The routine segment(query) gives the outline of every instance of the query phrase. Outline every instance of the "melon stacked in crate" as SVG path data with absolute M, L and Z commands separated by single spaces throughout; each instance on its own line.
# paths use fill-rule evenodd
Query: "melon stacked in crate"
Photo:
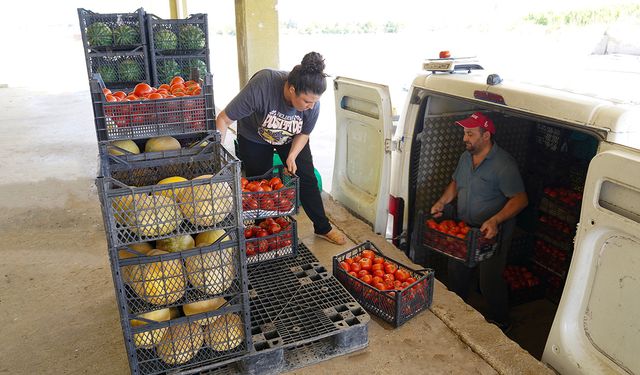
M 207 14 L 194 14 L 185 19 L 163 19 L 148 13 L 146 21 L 149 34 L 150 56 L 150 63 L 154 86 L 169 82 L 175 75 L 188 76 L 197 75 L 202 77 L 211 71 L 209 57 L 209 42 L 207 18 Z
M 213 139 L 200 149 L 186 148 L 169 155 L 151 151 L 141 160 L 135 155 L 131 157 L 102 154 L 101 175 L 97 182 L 109 247 L 109 254 L 124 335 L 132 374 L 160 374 L 218 365 L 246 354 L 251 346 L 244 237 L 241 226 L 239 162 L 221 146 L 219 139 Z
M 132 13 L 119 13 L 99 14 L 79 7 L 78 13 L 87 69 L 88 77 L 91 78 L 95 73 L 99 73 L 107 86 L 111 88 L 131 88 L 140 82 L 151 83 L 144 10 L 141 8 Z
M 285 257 L 295 256 L 298 247 L 297 228 L 297 223 L 292 215 L 297 214 L 299 207 L 298 203 L 299 177 L 284 173 L 283 167 L 275 167 L 259 177 L 241 178 L 243 219 L 245 227 L 244 234 L 246 241 L 246 255 L 249 263 L 253 263 Z

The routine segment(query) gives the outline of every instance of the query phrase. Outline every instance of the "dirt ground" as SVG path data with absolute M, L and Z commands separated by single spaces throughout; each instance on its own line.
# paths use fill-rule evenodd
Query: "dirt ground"
M 0 351 L 0 374 L 127 374 L 129 370 L 117 309 L 100 208 L 94 181 L 97 167 L 97 147 L 88 92 L 69 93 L 63 96 L 16 89 L 1 88 L 0 93 L 0 161 L 4 178 L 0 185 L 0 277 L 0 320 L 2 347 Z M 501 333 L 496 327 L 486 323 L 478 313 L 438 283 L 432 309 L 422 313 L 396 330 L 375 318 L 369 323 L 369 345 L 366 349 L 295 371 L 299 374 L 367 372 L 373 374 L 386 374 L 392 371 L 408 374 L 491 374 L 495 373 L 540 374 L 549 370 Z M 351 241 L 346 247 L 334 246 L 314 237 L 310 223 L 304 214 L 299 215 L 299 237 L 328 268 L 331 256 L 367 239 L 372 240 L 394 258 L 409 263 L 408 259 L 327 197 L 325 205 L 333 223 L 347 234 Z

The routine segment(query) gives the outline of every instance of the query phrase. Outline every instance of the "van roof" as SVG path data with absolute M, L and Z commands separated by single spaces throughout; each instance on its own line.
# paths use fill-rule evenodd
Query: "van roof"
M 571 69 L 551 71 L 539 69 L 531 74 L 514 74 L 507 72 L 501 75 L 499 70 L 473 71 L 467 74 L 430 74 L 426 72 L 414 79 L 414 86 L 460 98 L 475 99 L 474 95 L 475 91 L 491 93 L 502 96 L 506 107 L 534 115 L 558 120 L 563 122 L 604 131 L 608 133 L 607 140 L 633 147 L 640 148 L 640 57 L 636 56 L 630 59 L 609 56 L 605 58 L 590 58 L 591 65 L 579 64 Z M 498 73 L 503 79 L 502 83 L 492 86 L 487 85 L 487 76 L 491 73 Z M 617 60 L 620 64 L 614 65 L 609 62 Z

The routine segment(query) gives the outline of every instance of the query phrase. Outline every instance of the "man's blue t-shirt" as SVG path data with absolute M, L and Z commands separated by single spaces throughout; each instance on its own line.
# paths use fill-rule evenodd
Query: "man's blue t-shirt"
M 473 226 L 478 226 L 501 210 L 509 199 L 518 193 L 525 191 L 523 182 L 518 169 L 515 159 L 494 142 L 490 151 L 477 168 L 473 169 L 472 155 L 467 151 L 461 155 L 456 169 L 452 177 L 456 181 L 458 202 L 457 207 L 458 219 L 466 222 Z
M 265 69 L 256 73 L 236 97 L 224 108 L 229 119 L 238 121 L 238 131 L 239 135 L 253 142 L 264 144 L 280 145 L 290 143 L 295 135 L 302 133 L 307 135 L 311 133 L 317 121 L 320 106 L 318 101 L 311 110 L 299 111 L 287 104 L 284 98 L 284 85 L 288 76 L 288 72 Z

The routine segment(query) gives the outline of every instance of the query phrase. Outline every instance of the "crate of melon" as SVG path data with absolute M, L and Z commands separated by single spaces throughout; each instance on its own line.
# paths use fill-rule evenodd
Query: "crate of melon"
M 293 217 L 285 216 L 284 217 L 268 218 L 259 222 L 251 221 L 245 221 L 244 235 L 246 242 L 246 251 L 247 263 L 252 264 L 275 259 L 279 259 L 289 257 L 296 257 L 298 244 L 297 235 L 297 223 Z
M 282 168 L 274 167 L 263 175 L 255 177 L 241 178 L 243 218 L 245 220 L 256 220 L 270 217 L 274 217 L 297 214 L 299 207 L 298 201 L 299 181 L 298 176 L 285 174 Z
M 368 241 L 333 257 L 333 274 L 347 290 L 365 309 L 396 327 L 400 326 L 420 312 L 430 307 L 433 299 L 434 281 L 434 271 L 430 269 L 413 269 L 386 256 L 372 243 Z
M 464 222 L 451 219 L 437 220 L 430 218 L 425 220 L 424 215 L 421 221 L 422 235 L 422 245 L 432 250 L 462 262 L 469 267 L 474 267 L 480 262 L 489 258 L 494 255 L 499 246 L 501 234 L 499 230 L 497 237 L 489 239 L 486 238 L 479 228 L 469 226 Z

